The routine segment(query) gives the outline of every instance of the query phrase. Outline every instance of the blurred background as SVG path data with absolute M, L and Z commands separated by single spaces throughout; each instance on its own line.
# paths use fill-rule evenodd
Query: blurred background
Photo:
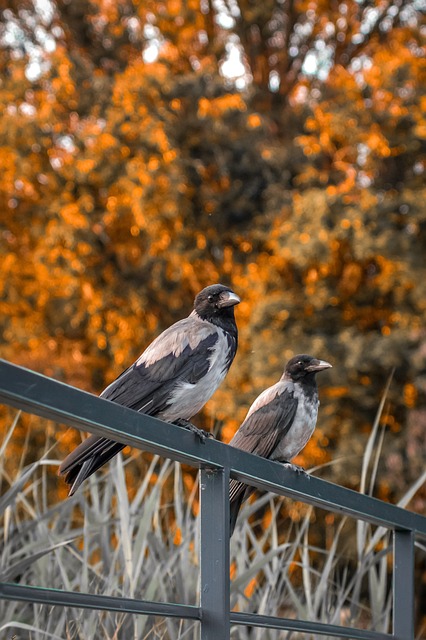
M 9 0 L 0 10 L 0 269 L 0 356 L 97 394 L 122 371 L 160 331 L 189 312 L 196 292 L 217 280 L 231 285 L 243 300 L 236 310 L 241 346 L 228 378 L 196 421 L 228 443 L 257 393 L 278 379 L 289 356 L 305 351 L 332 362 L 333 369 L 319 378 L 321 405 L 317 432 L 297 462 L 308 467 L 329 463 L 318 474 L 358 489 L 362 457 L 388 377 L 394 370 L 381 419 L 383 446 L 374 494 L 394 502 L 424 469 L 426 446 L 426 238 L 425 179 L 426 99 L 423 93 L 426 65 L 422 43 L 421 2 L 281 0 L 71 0 Z M 33 418 L 29 446 L 35 460 L 45 439 L 45 425 Z M 13 443 L 17 455 L 29 436 L 25 419 L 16 428 Z M 71 430 L 61 439 L 62 454 L 79 441 L 81 435 Z M 408 507 L 424 514 L 426 493 L 418 493 Z M 2 428 L 10 426 L 11 414 L 3 409 Z

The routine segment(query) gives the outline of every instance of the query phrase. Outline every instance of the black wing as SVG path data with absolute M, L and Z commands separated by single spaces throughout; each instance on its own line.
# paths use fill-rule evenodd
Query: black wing
M 280 382 L 266 390 L 257 398 L 250 409 L 246 418 L 231 441 L 230 445 L 265 458 L 269 458 L 280 440 L 287 434 L 293 422 L 297 410 L 298 402 L 294 395 L 291 387 L 287 386 L 285 382 Z M 235 525 L 237 515 L 242 502 L 248 498 L 252 491 L 247 485 L 236 480 L 231 480 L 229 497 L 231 505 L 231 534 Z
M 65 482 L 71 486 L 68 496 L 72 496 L 85 479 L 86 479 L 118 453 L 126 446 L 103 437 L 92 435 L 87 438 L 67 456 L 59 467 L 58 474 L 65 476 Z
M 184 381 L 194 384 L 200 380 L 208 371 L 210 364 L 209 357 L 218 339 L 217 330 L 212 325 L 208 327 L 202 326 L 190 317 L 180 321 L 162 333 L 146 350 L 137 361 L 126 370 L 101 393 L 101 397 L 141 412 L 155 416 L 166 408 L 170 400 L 170 392 L 177 382 Z

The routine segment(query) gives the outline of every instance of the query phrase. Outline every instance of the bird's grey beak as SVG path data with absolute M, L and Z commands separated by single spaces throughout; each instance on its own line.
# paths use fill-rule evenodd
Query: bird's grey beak
M 317 372 L 330 368 L 332 368 L 332 365 L 326 361 L 314 359 L 312 362 L 307 368 L 307 371 L 312 372 Z
M 224 308 L 236 305 L 241 302 L 240 298 L 232 291 L 226 291 L 221 293 L 217 305 L 219 308 Z

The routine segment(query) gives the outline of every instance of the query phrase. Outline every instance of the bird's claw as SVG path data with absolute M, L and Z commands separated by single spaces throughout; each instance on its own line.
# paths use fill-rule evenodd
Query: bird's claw
M 300 466 L 287 461 L 281 463 L 286 467 L 294 471 L 298 474 L 302 474 L 306 476 L 308 478 L 310 478 L 309 474 L 308 474 L 304 468 Z
M 206 438 L 215 439 L 216 439 L 213 433 L 209 431 L 203 430 L 199 430 L 203 432 Z
M 214 438 L 214 435 L 212 433 L 199 428 L 192 424 L 189 420 L 179 419 L 174 423 L 185 428 L 191 431 L 200 438 L 201 443 L 205 443 L 206 438 Z

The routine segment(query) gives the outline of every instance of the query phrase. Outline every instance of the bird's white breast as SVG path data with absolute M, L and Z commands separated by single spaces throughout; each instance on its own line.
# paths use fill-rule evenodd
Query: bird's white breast
M 228 352 L 229 350 L 227 337 L 223 329 L 217 328 L 218 336 L 218 340 L 210 352 L 209 358 L 209 368 L 207 372 L 198 382 L 194 383 L 183 381 L 179 382 L 171 395 L 170 406 L 157 416 L 167 421 L 173 421 L 179 419 L 189 419 L 199 411 L 214 393 L 225 377 L 228 370 L 229 358 Z
M 275 451 L 272 459 L 290 461 L 303 449 L 312 435 L 316 425 L 319 404 L 317 394 L 313 397 L 311 402 L 304 402 L 303 391 L 299 383 L 294 383 L 294 396 L 298 401 L 298 405 L 293 423 L 285 436 L 278 445 Z

